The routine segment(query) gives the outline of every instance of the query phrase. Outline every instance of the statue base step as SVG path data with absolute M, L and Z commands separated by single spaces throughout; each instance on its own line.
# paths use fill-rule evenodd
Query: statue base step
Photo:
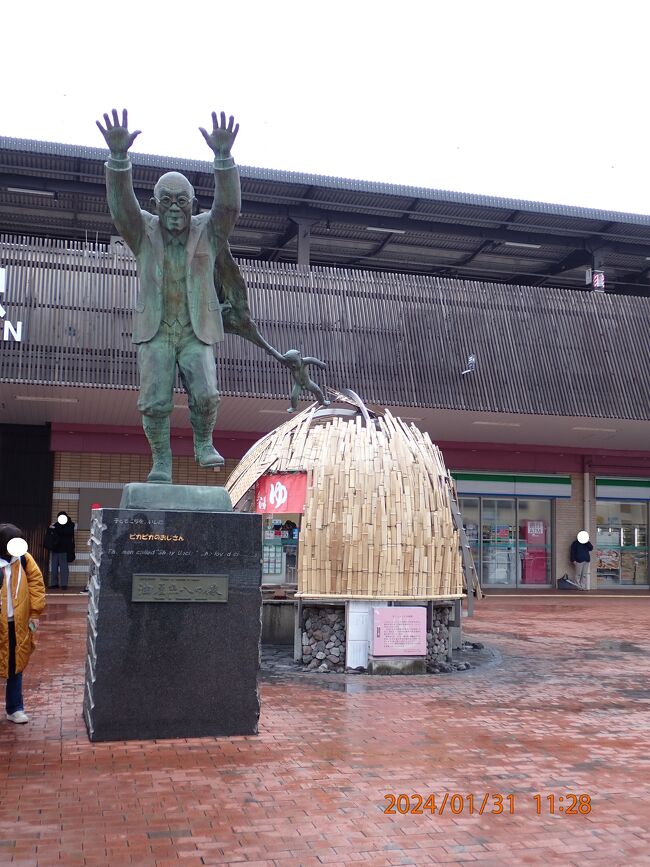
M 124 486 L 119 509 L 129 509 L 163 511 L 218 512 L 232 512 L 232 505 L 229 494 L 225 488 L 216 486 L 180 485 L 157 483 L 130 483 Z

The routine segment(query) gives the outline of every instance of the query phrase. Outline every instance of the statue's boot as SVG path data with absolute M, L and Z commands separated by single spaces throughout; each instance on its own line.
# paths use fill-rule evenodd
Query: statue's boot
M 205 468 L 224 466 L 225 460 L 213 446 L 212 436 L 217 416 L 217 409 L 216 407 L 203 414 L 190 411 L 190 420 L 193 430 L 195 459 L 200 466 Z
M 144 416 L 143 418 L 143 425 L 144 431 L 150 445 L 153 461 L 152 468 L 147 478 L 148 483 L 172 483 L 172 453 L 170 443 L 170 416 L 162 417 Z

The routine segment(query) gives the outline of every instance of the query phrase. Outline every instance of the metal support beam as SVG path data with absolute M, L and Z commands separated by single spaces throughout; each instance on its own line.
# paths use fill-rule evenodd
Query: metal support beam
M 310 250 L 311 228 L 313 221 L 302 219 L 294 219 L 292 216 L 292 220 L 297 226 L 297 265 L 310 266 Z
M 261 258 L 270 261 L 277 261 L 283 248 L 294 238 L 295 238 L 298 231 L 298 226 L 294 223 L 290 223 L 284 234 L 278 237 L 271 248 L 262 248 L 261 253 Z
M 617 284 L 624 285 L 638 285 L 644 289 L 638 294 L 645 294 L 647 291 L 647 285 L 650 280 L 650 267 L 648 267 L 639 272 L 628 272 L 621 276 L 617 280 Z
M 605 254 L 606 252 L 604 248 L 599 248 L 594 250 L 592 254 L 592 266 L 594 270 L 600 270 L 604 269 L 605 265 Z
M 589 264 L 591 260 L 591 254 L 585 250 L 575 250 L 564 258 L 559 262 L 546 270 L 546 274 L 550 277 L 559 275 L 575 269 L 583 267 Z

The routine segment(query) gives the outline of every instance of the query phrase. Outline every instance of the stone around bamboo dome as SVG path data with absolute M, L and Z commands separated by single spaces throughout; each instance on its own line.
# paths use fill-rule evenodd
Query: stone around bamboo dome
M 314 404 L 258 441 L 244 457 L 225 484 L 235 507 L 265 473 L 307 472 L 307 495 L 301 527 L 297 569 L 298 595 L 306 599 L 359 599 L 422 600 L 457 597 L 463 595 L 463 577 L 459 535 L 450 512 L 450 493 L 454 486 L 439 450 L 414 424 L 408 425 L 385 409 L 384 415 L 371 417 L 344 406 L 323 410 Z

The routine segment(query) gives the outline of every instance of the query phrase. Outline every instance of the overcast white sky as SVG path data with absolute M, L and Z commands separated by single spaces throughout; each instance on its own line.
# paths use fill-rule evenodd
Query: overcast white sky
M 650 4 L 645 0 L 386 0 L 242 0 L 170 3 L 166 0 L 119 2 L 38 1 L 2 5 L 2 135 L 104 147 L 94 121 L 107 109 L 128 107 L 131 128 L 143 130 L 133 150 L 209 160 L 211 154 L 197 128 L 210 125 L 210 111 L 224 109 L 241 123 L 234 155 L 239 164 L 650 214 L 650 181 L 648 167 Z

